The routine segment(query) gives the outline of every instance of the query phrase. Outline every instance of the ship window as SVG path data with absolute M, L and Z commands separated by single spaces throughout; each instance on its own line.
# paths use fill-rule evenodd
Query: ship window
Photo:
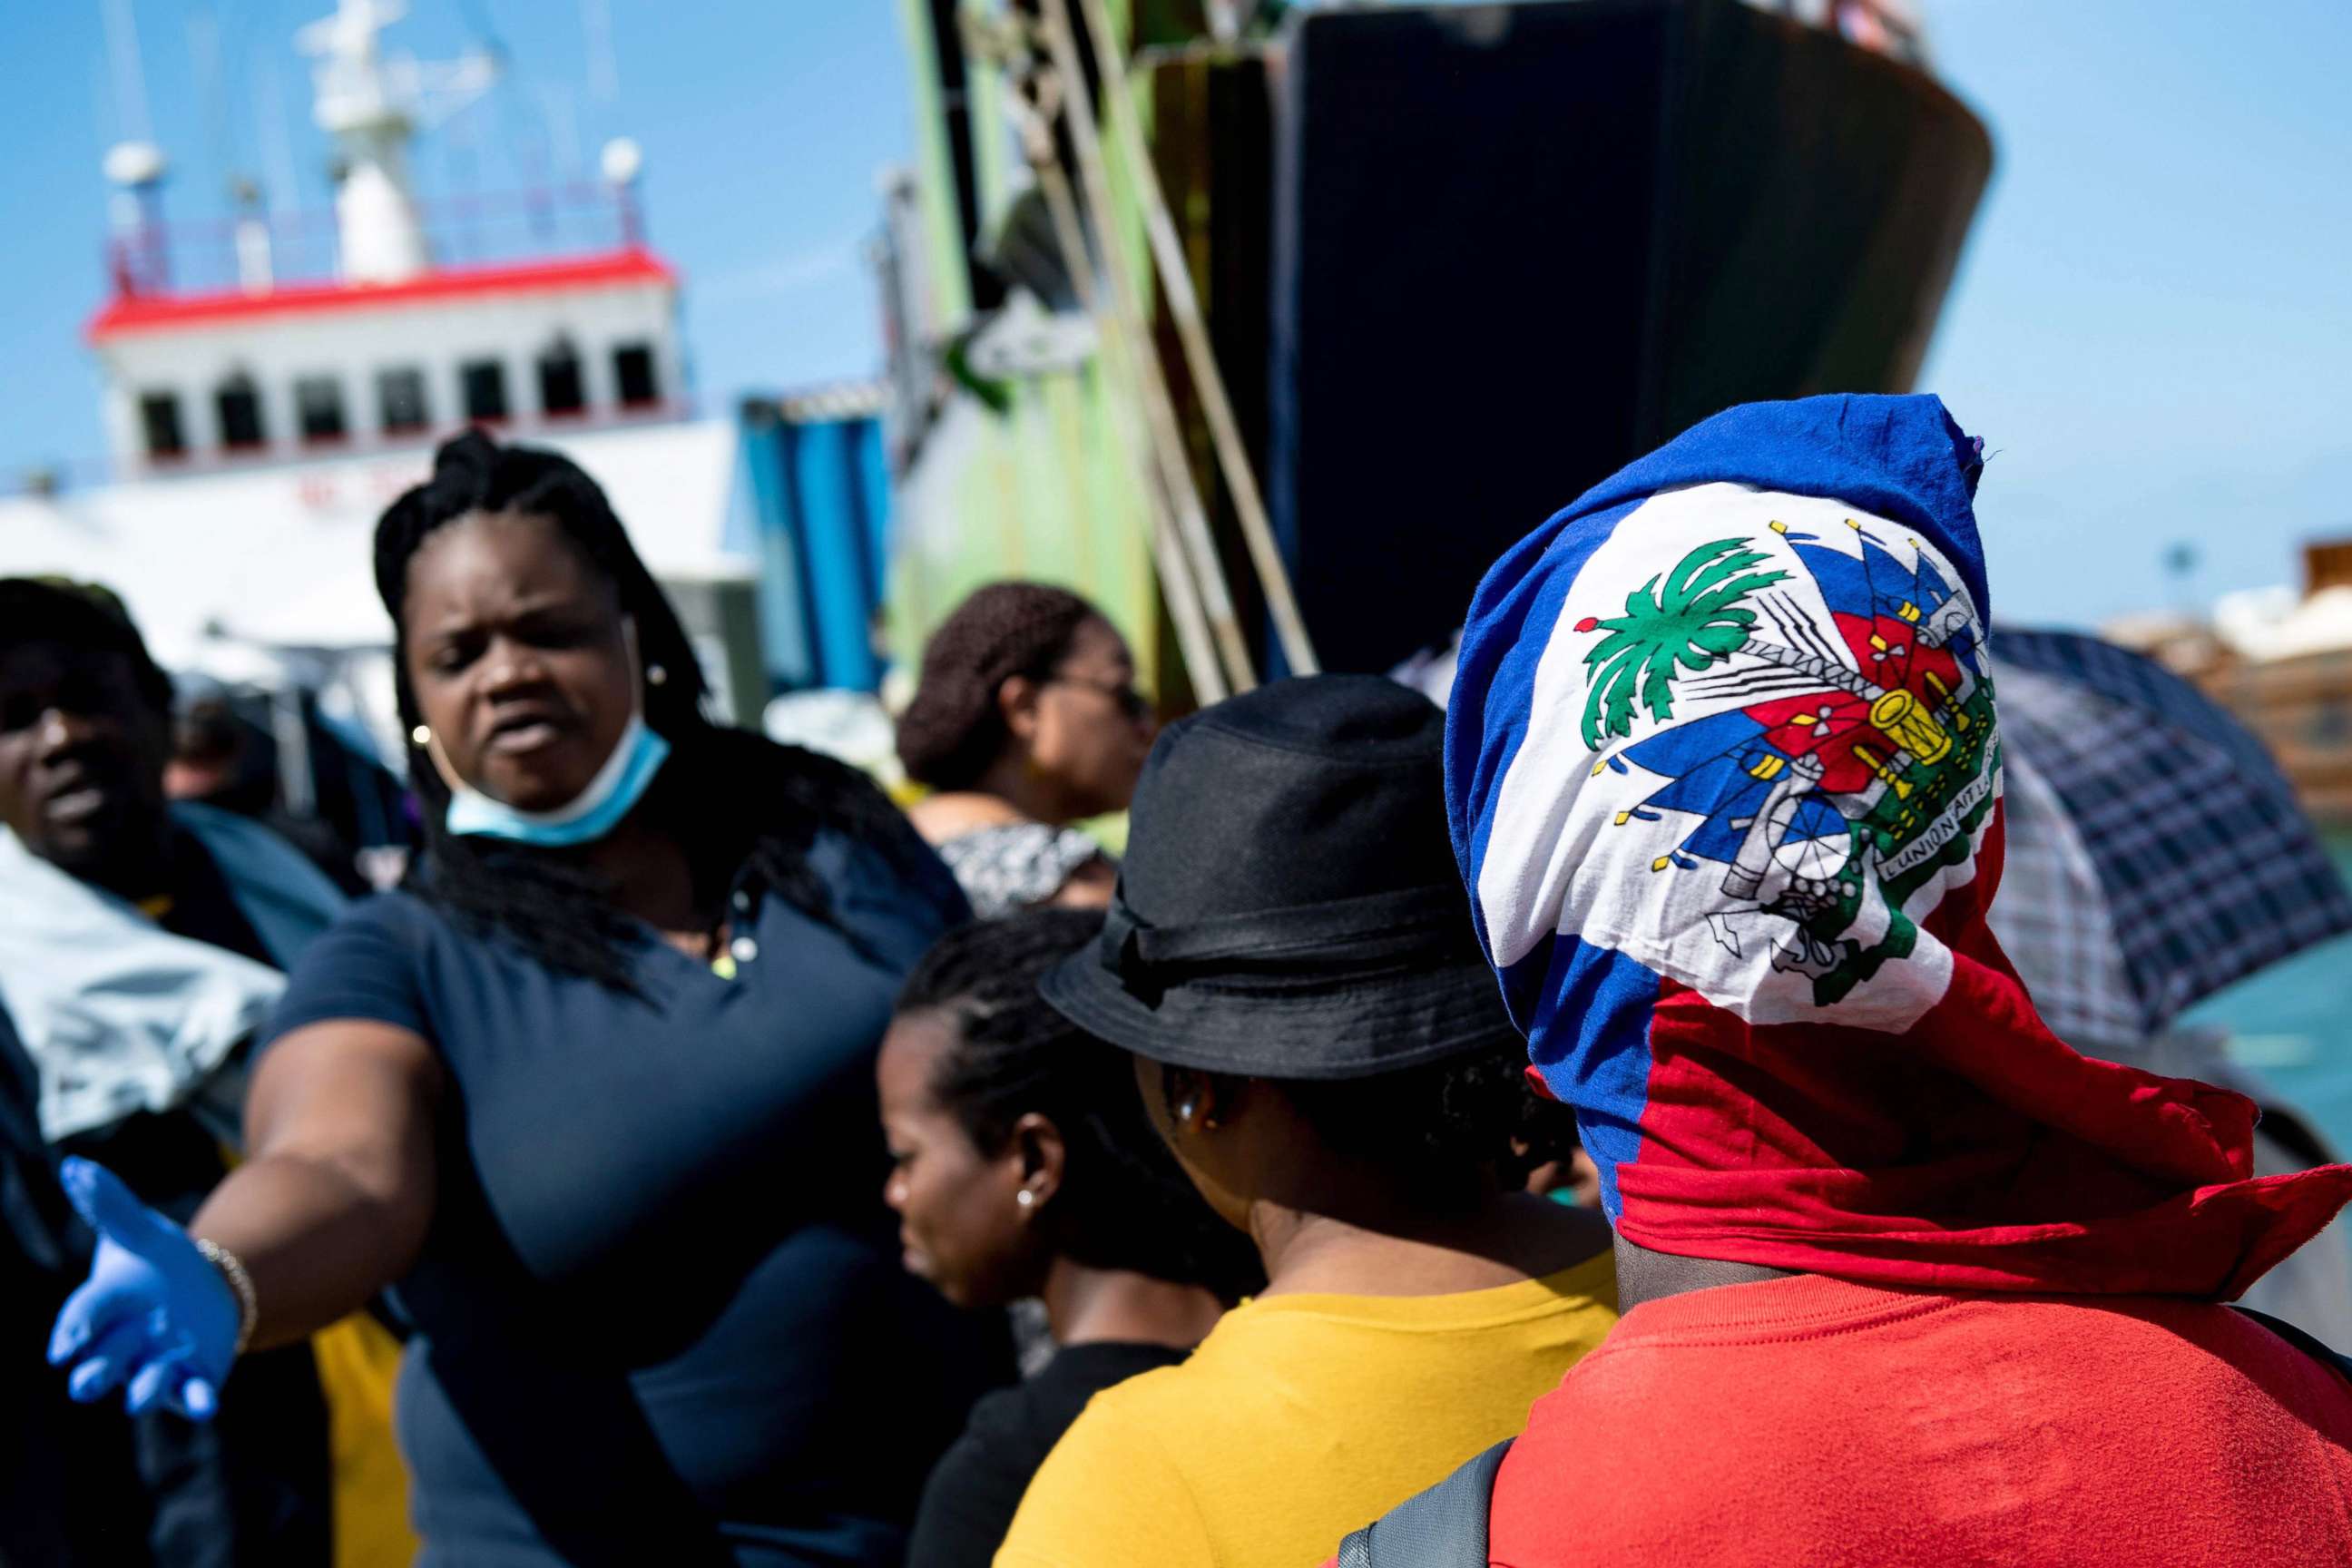
M 239 373 L 223 383 L 216 391 L 215 400 L 222 447 L 231 449 L 251 449 L 265 445 L 265 435 L 258 390 L 250 377 Z
M 639 343 L 618 346 L 613 353 L 618 400 L 624 406 L 639 407 L 656 404 L 661 399 L 650 345 Z
M 569 343 L 558 342 L 541 358 L 537 366 L 542 414 L 550 416 L 575 415 L 585 407 L 581 361 Z
M 459 368 L 466 418 L 469 420 L 493 422 L 505 420 L 509 416 L 504 365 L 500 362 L 488 360 L 466 363 Z
M 340 441 L 348 434 L 341 385 L 331 376 L 298 377 L 293 385 L 298 424 L 301 439 L 307 443 Z
M 146 451 L 151 458 L 163 458 L 183 456 L 186 449 L 178 399 L 174 393 L 146 393 L 140 397 L 139 406 Z
M 423 372 L 415 367 L 404 367 L 379 371 L 377 384 L 382 429 L 389 435 L 420 431 L 430 424 Z

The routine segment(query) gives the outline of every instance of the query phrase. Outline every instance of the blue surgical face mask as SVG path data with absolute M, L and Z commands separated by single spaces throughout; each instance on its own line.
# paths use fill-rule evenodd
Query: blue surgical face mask
M 670 752 L 668 742 L 644 722 L 641 715 L 633 714 L 609 759 L 581 794 L 566 805 L 546 811 L 523 811 L 464 784 L 454 790 L 445 816 L 446 828 L 451 835 L 498 838 L 541 847 L 566 847 L 593 842 L 608 835 L 641 800 Z
M 489 837 L 541 847 L 567 847 L 594 842 L 607 836 L 641 801 L 670 752 L 669 742 L 643 721 L 641 678 L 637 702 L 610 756 L 577 797 L 562 806 L 543 811 L 520 810 L 460 781 L 439 753 L 437 737 L 431 742 L 436 764 L 452 792 L 445 816 L 446 831 L 455 836 Z M 624 624 L 633 665 L 637 658 L 633 621 Z

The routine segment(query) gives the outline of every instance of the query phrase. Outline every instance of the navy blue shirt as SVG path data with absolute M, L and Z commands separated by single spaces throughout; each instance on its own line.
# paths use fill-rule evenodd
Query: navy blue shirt
M 730 912 L 736 974 L 730 980 L 648 934 L 636 959 L 642 998 L 549 969 L 508 940 L 473 936 L 425 900 L 397 892 L 361 905 L 304 955 L 273 1024 L 274 1035 L 335 1017 L 376 1020 L 413 1030 L 432 1044 L 449 1075 L 436 1213 L 423 1256 L 396 1294 L 415 1324 L 395 1407 L 426 1564 L 460 1568 L 539 1568 L 550 1563 L 898 1563 L 921 1480 L 981 1392 L 1011 1375 L 1002 1328 L 958 1315 L 901 1269 L 893 1222 L 878 1200 L 886 1171 L 874 1097 L 873 1058 L 902 973 L 959 913 L 951 887 L 912 889 L 873 852 L 826 837 L 811 858 L 830 889 L 838 927 L 740 886 Z

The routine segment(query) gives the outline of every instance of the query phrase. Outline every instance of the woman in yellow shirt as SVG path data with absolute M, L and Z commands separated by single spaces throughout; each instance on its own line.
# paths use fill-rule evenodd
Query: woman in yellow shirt
M 1129 848 L 1101 942 L 1047 975 L 1045 997 L 1076 1024 L 1131 1051 L 1154 1124 L 1214 1210 L 1255 1241 L 1270 1280 L 1264 1294 L 1228 1313 L 1185 1363 L 1135 1377 L 1096 1396 L 1037 1473 L 996 1562 L 1004 1568 L 1309 1568 L 1340 1538 L 1522 1426 L 1529 1405 L 1603 1337 L 1616 1316 L 1608 1230 L 1599 1216 L 1518 1193 L 1510 1143 L 1526 1107 L 1519 1045 L 1480 958 L 1441 812 L 1442 713 L 1421 696 L 1373 677 L 1326 676 L 1276 683 L 1180 721 L 1155 747 L 1135 796 Z

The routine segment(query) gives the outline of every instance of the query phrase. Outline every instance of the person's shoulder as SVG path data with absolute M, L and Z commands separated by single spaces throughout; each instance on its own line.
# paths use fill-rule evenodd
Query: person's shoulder
M 1144 1372 L 1095 1391 L 1085 1402 L 1054 1445 L 1046 1465 L 1059 1468 L 1065 1479 L 1078 1487 L 1135 1485 L 1145 1476 L 1174 1477 L 1181 1471 L 1181 1455 L 1190 1436 L 1203 1430 L 1203 1421 L 1220 1405 L 1219 1379 L 1187 1363 Z
M 1063 1347 L 1037 1373 L 1014 1386 L 994 1392 L 975 1405 L 972 1424 L 976 1430 L 985 1425 L 1003 1434 L 1041 1434 L 1047 1447 L 1096 1399 L 1144 1375 L 1179 1366 L 1188 1353 L 1162 1346 L 1119 1342 L 1092 1342 Z
M 967 1436 L 982 1439 L 992 1448 L 1000 1441 L 1029 1429 L 1032 1403 L 1027 1382 L 988 1391 L 973 1402 L 967 1421 Z
M 1190 1406 L 1179 1365 L 1140 1374 L 1097 1394 L 1053 1447 L 1024 1494 L 999 1559 L 999 1568 L 1075 1568 L 1106 1562 L 1188 1563 L 1213 1560 L 1206 1526 L 1184 1465 L 1169 1450 L 1171 1439 L 1181 1439 L 1182 1413 Z
M 248 849 L 271 856 L 299 857 L 299 852 L 289 838 L 268 824 L 200 801 L 185 800 L 170 803 L 169 813 L 173 820 L 196 836 L 210 853 L 219 854 L 223 847 Z
M 395 888 L 350 901 L 336 922 L 335 930 L 350 929 L 393 938 L 407 944 L 428 942 L 446 937 L 455 930 L 447 915 L 428 900 L 406 888 Z
M 371 1019 L 427 1035 L 430 955 L 449 943 L 455 934 L 445 915 L 411 892 L 398 890 L 369 896 L 352 904 L 330 928 L 310 943 L 294 967 L 265 1034 L 271 1042 L 309 1025 L 341 1019 Z
M 1091 1418 L 1099 1430 L 1112 1431 L 1131 1427 L 1146 1432 L 1165 1429 L 1160 1423 L 1213 1399 L 1214 1377 L 1206 1370 L 1213 1363 L 1199 1361 L 1197 1351 L 1193 1358 L 1137 1373 L 1096 1390 L 1086 1401 L 1074 1426 Z
M 910 805 L 906 811 L 910 821 L 925 839 L 936 847 L 988 829 L 1025 825 L 1031 821 L 1009 803 L 996 796 L 975 791 L 945 791 L 927 795 Z
M 970 1424 L 940 1457 L 925 1478 L 910 1534 L 909 1562 L 986 1563 L 1003 1540 L 1024 1491 L 1043 1456 L 1041 1452 L 1010 1452 L 996 1431 L 982 1424 L 986 1397 L 975 1404 Z
M 1069 1424 L 1041 1421 L 1039 1409 L 1025 1383 L 988 1392 L 972 1404 L 964 1431 L 934 1467 L 926 1489 L 967 1494 L 994 1487 L 1008 1487 L 1011 1500 L 1015 1502 Z
M 263 893 L 310 910 L 322 921 L 340 912 L 348 900 L 329 877 L 290 838 L 268 824 L 197 802 L 174 802 L 169 810 L 173 822 L 197 844 L 232 888 L 244 894 Z
M 2054 1352 L 2080 1361 L 2093 1343 L 2106 1348 L 2107 1359 L 2142 1369 L 2157 1383 L 2210 1375 L 2220 1365 L 2278 1400 L 2321 1413 L 2329 1430 L 2352 1436 L 2352 1379 L 2333 1359 L 2347 1347 L 2310 1334 L 2309 1330 L 2231 1305 L 2168 1297 L 2120 1297 L 2097 1300 L 2045 1303 L 2046 1324 L 2015 1325 L 2010 1334 L 2051 1343 Z

